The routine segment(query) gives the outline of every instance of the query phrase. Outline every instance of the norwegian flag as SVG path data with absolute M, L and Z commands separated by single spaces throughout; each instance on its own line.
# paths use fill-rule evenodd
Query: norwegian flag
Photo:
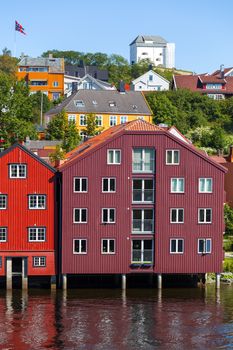
M 25 30 L 20 23 L 15 20 L 15 30 L 18 31 L 23 34 L 25 35 L 27 34 L 23 31 Z

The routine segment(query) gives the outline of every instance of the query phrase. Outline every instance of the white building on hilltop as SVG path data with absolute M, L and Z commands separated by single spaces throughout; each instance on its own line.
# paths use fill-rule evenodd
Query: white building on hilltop
M 160 75 L 156 73 L 152 70 L 149 70 L 149 71 L 140 76 L 131 82 L 131 90 L 136 91 L 164 91 L 169 90 L 169 81 Z
M 161 65 L 167 68 L 175 68 L 175 43 L 168 43 L 166 40 L 159 36 L 155 36 L 139 35 L 134 39 L 130 45 L 130 64 L 138 63 L 141 59 L 148 59 L 156 66 Z

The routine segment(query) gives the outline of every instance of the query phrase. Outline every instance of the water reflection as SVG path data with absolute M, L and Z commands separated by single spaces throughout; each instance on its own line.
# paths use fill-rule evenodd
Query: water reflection
M 172 349 L 202 349 L 233 348 L 233 331 L 232 327 L 233 315 L 233 288 L 229 286 L 223 287 L 220 291 L 216 291 L 214 286 L 209 286 L 205 288 L 194 289 L 132 290 L 121 291 L 111 290 L 76 290 L 52 292 L 45 290 L 32 290 L 25 292 L 18 290 L 11 292 L 0 291 L 0 349 L 51 349 L 55 350 L 64 349 L 92 349 L 96 350 L 141 349 L 153 349 L 157 348 Z

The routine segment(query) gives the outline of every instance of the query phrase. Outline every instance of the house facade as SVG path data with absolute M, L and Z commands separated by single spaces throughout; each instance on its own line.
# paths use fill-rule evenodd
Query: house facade
M 122 275 L 123 286 L 129 274 L 157 274 L 160 282 L 163 274 L 204 274 L 208 272 L 220 273 L 222 269 L 223 252 L 222 239 L 224 228 L 223 210 L 224 194 L 224 174 L 226 170 L 199 151 L 184 138 L 176 137 L 174 133 L 141 120 L 136 120 L 122 125 L 118 125 L 87 141 L 68 154 L 64 163 L 59 168 L 62 174 L 62 264 L 61 269 L 65 287 L 68 274 L 109 274 Z
M 87 90 L 83 89 L 76 92 L 66 99 L 59 105 L 49 111 L 45 115 L 45 120 L 46 124 L 58 113 L 63 110 L 67 113 L 69 121 L 74 121 L 81 135 L 85 135 L 85 129 L 87 122 L 87 114 L 94 114 L 96 117 L 96 124 L 101 130 L 130 121 L 140 118 L 150 122 L 152 121 L 152 112 L 144 96 L 141 92 L 131 91 L 127 91 L 121 92 L 112 90 Z
M 140 60 L 147 59 L 151 62 L 156 66 L 160 65 L 166 68 L 175 68 L 175 43 L 169 43 L 163 38 L 159 36 L 138 35 L 131 43 L 130 46 L 130 64 L 138 63 Z
M 5 276 L 7 288 L 11 289 L 14 276 L 19 276 L 22 280 L 22 287 L 27 289 L 28 281 L 28 277 L 37 276 L 43 276 L 52 277 L 56 275 L 56 258 L 55 253 L 56 243 L 56 234 L 55 187 L 56 183 L 55 170 L 23 146 L 19 144 L 15 144 L 0 154 L 0 170 L 1 174 L 0 191 L 0 277 Z
M 55 58 L 51 55 L 47 58 L 39 57 L 37 58 L 23 57 L 18 64 L 18 68 L 17 75 L 18 80 L 25 80 L 29 87 L 31 93 L 35 93 L 40 91 L 47 95 L 50 100 L 55 100 L 64 95 L 64 58 Z
M 79 78 L 72 76 L 65 75 L 64 78 L 64 93 L 68 98 L 72 93 L 76 92 L 81 89 L 102 90 L 116 90 L 115 86 L 104 81 L 99 80 L 94 78 L 91 75 L 87 74 L 83 77 Z
M 207 96 L 215 100 L 220 100 L 231 97 L 233 96 L 233 68 L 228 68 L 224 69 L 222 65 L 220 69 L 211 74 L 189 75 L 173 75 L 172 88 L 173 90 L 184 89 L 188 89 L 194 92 L 198 92 Z
M 156 74 L 153 70 L 149 70 L 149 71 L 132 81 L 131 86 L 131 90 L 136 91 L 164 91 L 169 90 L 169 86 L 170 82 L 166 79 L 157 73 Z

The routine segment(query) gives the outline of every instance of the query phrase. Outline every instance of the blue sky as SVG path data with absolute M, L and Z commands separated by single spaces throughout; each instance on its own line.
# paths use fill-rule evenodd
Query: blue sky
M 233 23 L 232 17 L 233 11 L 233 0 L 227 0 L 112 0 L 48 0 L 35 1 L 31 0 L 7 0 L 0 3 L 0 50 L 5 47 L 14 51 L 14 21 L 17 20 L 24 26 L 27 36 L 16 32 L 16 55 L 19 56 L 22 52 L 32 57 L 36 57 L 48 49 L 73 50 L 85 52 L 103 52 L 108 54 L 117 53 L 129 60 L 129 43 L 139 34 L 160 35 L 170 42 L 176 42 L 176 67 L 191 70 L 197 72 L 211 72 L 223 64 L 227 67 L 233 66 L 233 47 L 232 43 Z

